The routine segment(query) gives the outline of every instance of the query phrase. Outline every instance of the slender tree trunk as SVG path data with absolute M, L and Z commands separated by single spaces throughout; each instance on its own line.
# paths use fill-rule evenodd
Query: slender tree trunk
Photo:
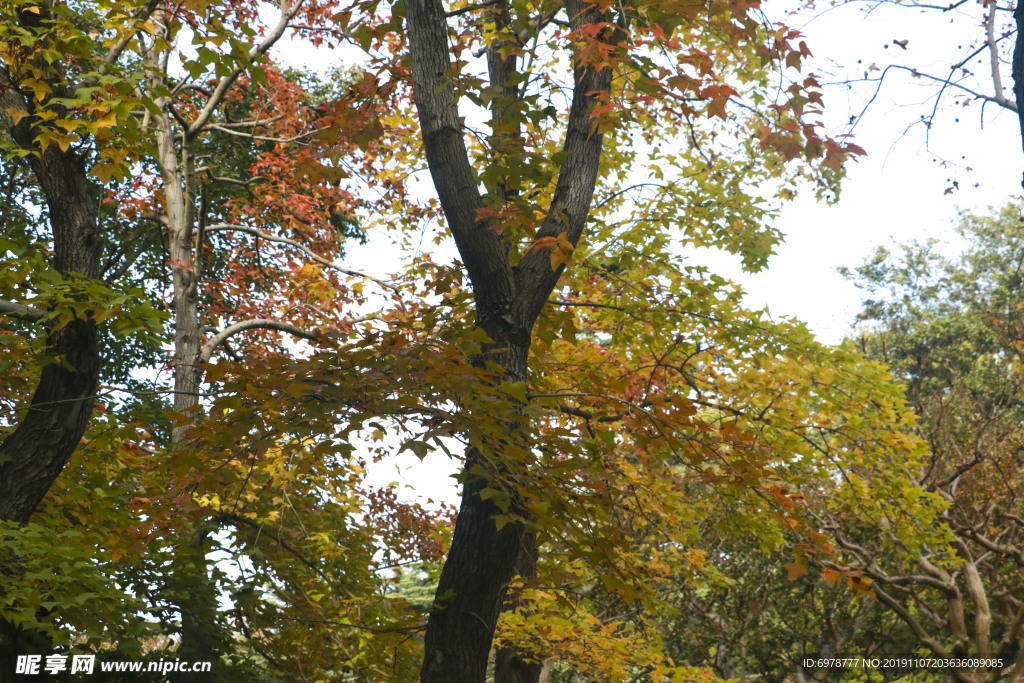
M 199 398 L 202 374 L 199 366 L 202 340 L 199 319 L 198 291 L 201 272 L 200 245 L 197 238 L 196 175 L 193 141 L 188 135 L 178 133 L 166 108 L 170 102 L 158 101 L 165 113 L 155 117 L 158 163 L 163 182 L 174 299 L 174 410 L 178 417 L 172 432 L 170 456 L 172 463 L 189 456 L 188 437 L 198 418 Z M 181 639 L 177 654 L 182 660 L 192 663 L 208 660 L 214 664 L 210 673 L 181 672 L 176 679 L 183 683 L 195 683 L 214 680 L 220 655 L 227 648 L 226 637 L 217 621 L 217 591 L 209 576 L 205 547 L 208 531 L 202 527 L 202 520 L 189 520 L 181 531 L 171 575 L 179 600 L 177 606 L 181 619 Z

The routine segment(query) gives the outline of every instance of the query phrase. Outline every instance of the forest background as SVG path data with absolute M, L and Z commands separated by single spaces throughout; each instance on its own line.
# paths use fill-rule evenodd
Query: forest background
M 846 652 L 924 654 L 955 658 L 951 675 L 965 681 L 1024 678 L 1017 484 L 1020 358 L 1019 208 L 963 216 L 960 240 L 947 255 L 926 244 L 875 255 L 848 278 L 870 294 L 855 345 L 823 346 L 802 326 L 759 310 L 720 274 L 731 270 L 708 246 L 752 272 L 763 268 L 780 237 L 778 207 L 802 193 L 831 201 L 862 151 L 845 133 L 884 104 L 871 88 L 902 73 L 924 85 L 911 136 L 925 129 L 946 197 L 974 188 L 999 196 L 1017 170 L 982 179 L 965 152 L 933 142 L 959 110 L 1016 109 L 1008 84 L 1015 29 L 1012 8 L 993 3 L 871 8 L 962 19 L 966 36 L 940 70 L 885 18 L 876 48 L 913 55 L 909 66 L 864 54 L 853 74 L 811 65 L 806 39 L 751 3 L 602 5 L 283 3 L 277 10 L 241 3 L 11 3 L 3 21 L 4 225 L 4 440 L 0 449 L 0 509 L 4 522 L 0 666 L 10 673 L 25 652 L 92 652 L 104 659 L 212 660 L 212 680 L 564 680 L 819 679 L 838 674 L 805 661 Z M 409 502 L 364 476 L 370 468 L 443 451 L 459 466 L 461 513 L 429 501 Z M 361 67 L 309 73 L 272 61 L 293 31 L 323 51 L 356 45 L 369 56 Z M 371 233 L 406 258 L 394 274 L 359 269 L 358 243 Z M 846 126 L 822 122 L 822 94 L 847 92 Z M 949 676 L 925 669 L 843 673 L 852 678 Z M 911 183 L 888 182 L 917 221 Z M 454 236 L 461 262 L 452 263 L 438 221 Z M 899 111 L 914 111 L 906 84 L 895 84 Z M 885 206 L 871 225 L 888 225 L 901 214 Z

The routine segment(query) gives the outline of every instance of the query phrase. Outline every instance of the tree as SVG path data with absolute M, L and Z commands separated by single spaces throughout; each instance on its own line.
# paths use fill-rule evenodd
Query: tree
M 372 173 L 376 114 L 387 99 L 370 75 L 358 75 L 314 98 L 264 57 L 292 21 L 317 23 L 325 7 L 312 3 L 281 4 L 281 17 L 269 27 L 256 20 L 258 6 L 84 3 L 76 9 L 50 2 L 10 5 L 2 36 L 8 189 L 23 181 L 28 189 L 8 193 L 3 209 L 17 219 L 5 224 L 3 313 L 15 319 L 5 340 L 20 381 L 5 388 L 12 414 L 2 447 L 3 520 L 20 541 L 8 559 L 8 577 L 19 587 L 42 564 L 52 538 L 77 547 L 64 565 L 54 559 L 57 575 L 89 564 L 93 580 L 134 587 L 139 602 L 117 591 L 78 590 L 76 594 L 123 602 L 125 614 L 145 608 L 153 620 L 167 621 L 167 602 L 177 607 L 181 623 L 166 630 L 180 637 L 177 654 L 195 660 L 215 660 L 235 645 L 217 602 L 222 573 L 208 565 L 212 537 L 232 528 L 236 553 L 257 555 L 272 537 L 259 534 L 273 520 L 274 488 L 315 498 L 328 473 L 290 483 L 281 474 L 284 459 L 313 457 L 299 439 L 266 446 L 286 430 L 259 434 L 263 445 L 211 464 L 191 431 L 201 422 L 204 367 L 223 349 L 246 356 L 237 373 L 258 381 L 248 370 L 288 358 L 272 330 L 312 340 L 352 324 L 345 306 L 358 301 L 362 277 L 335 264 L 345 239 L 362 235 L 354 220 L 355 202 L 336 160 Z M 56 595 L 34 590 L 6 605 L 3 656 L 26 652 L 24 638 L 36 638 L 37 650 L 69 624 L 94 648 L 103 637 L 87 614 L 96 604 L 71 603 L 56 581 Z M 162 299 L 172 308 L 171 406 L 150 398 L 97 405 L 97 382 L 102 376 L 106 390 L 133 390 L 127 373 L 160 356 Z M 256 576 L 288 574 L 286 557 L 313 565 L 306 553 L 326 547 L 291 531 L 257 566 Z M 359 507 L 330 503 L 305 507 L 301 512 L 342 530 Z M 91 522 L 90 534 L 63 534 L 60 519 Z M 292 589 L 306 580 L 335 584 L 339 577 L 321 572 L 314 577 L 288 576 Z M 149 354 L 127 359 L 131 345 L 108 335 L 111 327 Z M 170 577 L 161 556 L 173 547 L 177 563 Z M 375 543 L 356 533 L 345 543 L 369 549 Z M 117 493 L 98 505 L 92 492 L 109 487 Z M 347 579 L 375 582 L 364 568 L 350 572 Z M 31 230 L 35 212 L 48 219 L 49 229 Z M 244 495 L 248 483 L 262 483 L 262 496 Z M 409 510 L 416 532 L 432 526 Z M 38 329 L 48 336 L 46 352 L 32 339 Z M 115 369 L 100 371 L 100 356 L 116 359 Z M 219 499 L 228 487 L 236 487 L 233 506 Z M 108 549 L 113 560 L 94 560 L 99 546 Z M 24 402 L 34 380 L 38 381 L 32 406 Z M 263 643 L 265 657 L 272 657 L 278 645 Z M 178 51 L 183 40 L 195 51 L 191 56 Z M 255 621 L 263 616 L 249 607 L 244 614 Z M 271 472 L 254 471 L 257 457 Z M 390 192 L 401 195 L 401 183 L 390 183 Z M 316 532 L 313 519 L 297 525 Z M 119 373 L 125 384 L 109 386 Z
M 1021 589 L 1021 560 L 1016 541 L 1021 531 L 1017 483 L 1020 467 L 1019 416 L 1020 402 L 1021 215 L 1019 206 L 1010 205 L 991 215 L 962 214 L 958 230 L 968 246 L 958 257 L 945 257 L 934 243 L 911 243 L 895 256 L 883 250 L 850 275 L 869 295 L 860 318 L 864 328 L 857 342 L 868 354 L 886 362 L 907 387 L 907 396 L 920 418 L 920 429 L 930 448 L 926 465 L 918 474 L 922 487 L 941 495 L 948 505 L 941 518 L 952 534 L 951 549 L 928 548 L 913 567 L 890 561 L 886 548 L 897 540 L 890 534 L 877 537 L 842 538 L 840 542 L 874 580 L 879 601 L 901 618 L 923 646 L 935 654 L 1002 660 L 999 666 L 966 667 L 952 671 L 957 681 L 1024 680 L 1024 659 L 1020 646 L 1024 609 L 1014 597 Z
M 502 428 L 466 451 L 463 496 L 451 548 L 438 586 L 438 606 L 428 621 L 421 681 L 482 681 L 506 586 L 516 573 L 529 577 L 536 552 L 536 516 L 529 508 L 530 487 L 501 487 L 494 480 L 507 479 L 510 462 L 529 471 L 533 448 L 522 388 L 537 384 L 537 370 L 530 372 L 530 351 L 538 321 L 586 231 L 598 186 L 630 192 L 624 162 L 639 151 L 629 145 L 625 133 L 635 129 L 661 155 L 655 129 L 689 138 L 689 147 L 677 156 L 665 153 L 666 164 L 695 182 L 669 180 L 656 186 L 623 221 L 641 220 L 645 210 L 675 211 L 699 225 L 686 237 L 743 253 L 748 266 L 763 263 L 773 238 L 754 227 L 763 210 L 743 196 L 757 176 L 779 177 L 785 162 L 801 158 L 835 172 L 852 149 L 819 136 L 813 124 L 804 121 L 819 99 L 812 76 L 789 87 L 786 101 L 769 107 L 768 70 L 777 64 L 797 65 L 808 50 L 787 29 L 758 22 L 756 5 L 646 5 L 626 10 L 608 5 L 571 3 L 564 8 L 522 8 L 510 3 L 446 8 L 439 2 L 419 0 L 405 4 L 411 74 L 426 158 L 447 224 L 455 240 L 474 296 L 474 325 L 487 337 L 475 362 L 507 396 Z M 490 109 L 489 133 L 467 150 L 459 104 L 464 97 Z M 528 655 L 497 676 L 501 680 L 536 680 L 540 662 Z M 736 145 L 705 148 L 719 133 L 704 117 L 736 125 Z M 486 77 L 476 75 L 464 52 L 486 54 Z M 655 244 L 644 248 L 643 258 L 659 259 L 658 241 L 668 238 L 654 223 Z M 570 83 L 562 85 L 540 70 L 563 64 Z M 728 107 L 734 97 L 753 106 L 749 117 Z M 564 89 L 572 92 L 568 109 L 559 109 L 553 96 Z M 740 234 L 725 234 L 720 220 Z M 494 518 L 512 518 L 495 529 Z M 605 247 L 597 238 L 591 254 Z M 662 226 L 676 223 L 664 216 Z
M 833 450 L 841 444 L 831 437 L 817 443 L 832 455 L 830 467 L 798 475 L 818 530 L 833 539 L 835 554 L 805 554 L 792 563 L 790 550 L 769 554 L 749 543 L 727 537 L 717 544 L 726 555 L 715 568 L 730 581 L 684 589 L 682 603 L 699 614 L 697 629 L 712 634 L 701 639 L 680 628 L 679 646 L 712 660 L 720 675 L 753 670 L 793 670 L 807 680 L 835 677 L 836 671 L 802 669 L 802 659 L 851 653 L 914 653 L 966 662 L 944 671 L 928 667 L 876 672 L 887 679 L 913 674 L 924 680 L 990 681 L 1022 679 L 1020 577 L 1018 480 L 1020 468 L 1021 209 L 1013 204 L 989 215 L 961 214 L 959 232 L 967 248 L 951 256 L 936 242 L 907 244 L 894 254 L 883 248 L 858 269 L 845 273 L 866 292 L 855 347 L 867 357 L 886 364 L 903 386 L 916 421 L 903 423 L 908 436 L 916 434 L 928 448 L 905 462 L 867 463 Z M 766 607 L 750 598 L 756 587 L 786 596 Z M 853 591 L 836 591 L 844 575 Z M 804 616 L 809 613 L 825 619 L 821 626 Z M 770 633 L 762 647 L 760 633 Z
M 70 505 L 89 516 L 79 480 L 110 482 L 135 516 L 104 507 L 126 541 L 102 539 L 112 558 L 90 565 L 117 578 L 180 643 L 179 655 L 197 660 L 256 654 L 287 676 L 299 670 L 298 651 L 329 671 L 372 681 L 388 670 L 401 677 L 412 655 L 410 617 L 373 594 L 381 579 L 372 551 L 382 537 L 412 562 L 436 558 L 437 545 L 412 543 L 416 534 L 445 538 L 417 508 L 403 508 L 359 488 L 363 463 L 356 450 L 367 431 L 386 453 L 389 433 L 417 456 L 461 440 L 463 500 L 425 635 L 422 680 L 483 681 L 501 611 L 509 622 L 495 676 L 501 680 L 535 680 L 555 644 L 564 658 L 584 661 L 593 654 L 566 647 L 573 632 L 607 638 L 616 656 L 587 665 L 612 677 L 689 675 L 642 626 L 659 593 L 642 588 L 669 582 L 693 538 L 663 528 L 702 509 L 686 498 L 698 481 L 744 505 L 732 524 L 771 539 L 800 527 L 801 506 L 774 463 L 774 451 L 807 415 L 792 408 L 815 382 L 780 391 L 767 380 L 798 368 L 806 343 L 742 309 L 729 283 L 680 258 L 676 245 L 717 246 L 738 255 L 749 269 L 763 265 L 779 235 L 766 222 L 802 179 L 832 193 L 854 148 L 822 136 L 814 120 L 820 100 L 813 75 L 789 81 L 809 51 L 795 32 L 764 20 L 756 4 L 611 6 L 453 5 L 418 0 L 401 6 L 281 3 L 280 19 L 262 28 L 255 5 L 186 2 L 181 7 L 88 5 L 92 13 L 62 14 L 12 34 L 11 43 L 59 71 L 65 52 L 45 52 L 48 39 L 67 41 L 79 59 L 67 72 L 18 75 L 25 97 L 9 116 L 37 131 L 11 151 L 32 160 L 54 148 L 95 159 L 91 169 L 121 221 L 137 222 L 140 251 L 118 254 L 121 275 L 156 261 L 147 229 L 166 240 L 173 307 L 173 427 L 161 443 L 140 431 L 122 451 L 107 436 L 79 447 L 75 479 L 48 483 L 52 505 L 39 518 L 58 528 Z M 403 277 L 383 283 L 337 267 L 338 227 L 352 215 L 364 226 L 386 225 L 408 242 L 423 219 L 444 218 L 464 262 L 458 269 L 414 254 Z M 337 98 L 314 105 L 265 55 L 288 27 L 358 44 L 374 58 Z M 612 619 L 588 607 L 551 634 L 536 626 L 552 610 L 569 611 L 564 595 L 597 584 L 631 619 Z M 254 565 L 228 611 L 218 606 L 218 587 L 230 583 L 209 559 L 215 541 Z M 42 321 L 53 303 L 40 278 L 12 282 L 6 311 Z M 212 354 L 255 330 L 285 332 L 313 341 L 306 358 L 295 357 L 265 335 L 213 365 Z M 36 626 L 83 616 L 60 600 L 50 600 L 59 617 L 37 613 L 31 595 L 8 618 Z M 367 281 L 380 285 L 386 301 L 372 320 L 358 320 L 350 307 Z M 427 166 L 441 202 L 414 203 L 402 181 Z M 412 101 L 423 136 L 423 156 L 411 140 Z M 115 309 L 91 293 L 79 303 L 112 316 Z M 195 52 L 180 53 L 181 73 L 168 66 L 182 41 Z M 57 83 L 74 97 L 52 97 L 46 83 Z M 538 594 L 548 580 L 563 599 Z M 485 110 L 490 132 L 473 134 Z M 878 452 L 907 449 L 897 438 Z M 126 472 L 117 458 L 145 465 Z M 764 432 L 777 412 L 783 428 Z M 177 550 L 170 571 L 162 551 Z M 809 547 L 828 551 L 811 533 Z M 31 212 L 16 201 L 4 210 Z

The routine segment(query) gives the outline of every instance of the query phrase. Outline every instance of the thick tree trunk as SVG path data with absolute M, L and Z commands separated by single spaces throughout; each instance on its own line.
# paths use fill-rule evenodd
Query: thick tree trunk
M 522 555 L 526 535 L 523 523 L 509 523 L 498 530 L 494 518 L 503 512 L 491 498 L 484 500 L 478 495 L 482 489 L 497 487 L 496 479 L 503 474 L 495 468 L 501 457 L 501 444 L 493 443 L 494 452 L 485 453 L 471 448 L 467 453 L 465 469 L 467 475 L 451 548 L 440 577 L 435 605 L 429 617 L 425 642 L 426 655 L 421 671 L 421 681 L 457 683 L 481 682 L 485 680 L 492 640 L 509 582 L 514 578 L 518 558 Z M 513 382 L 526 381 L 526 349 L 521 347 L 487 354 L 488 360 L 499 362 L 506 370 L 503 380 Z M 508 427 L 510 443 L 525 431 L 525 427 L 519 422 Z M 518 501 L 512 497 L 507 513 L 525 515 Z
M 0 520 L 20 524 L 27 523 L 81 441 L 94 408 L 100 361 L 96 325 L 87 313 L 52 331 L 47 338 L 47 354 L 58 361 L 45 366 L 24 418 L 0 446 Z M 83 160 L 71 152 L 62 152 L 57 145 L 51 145 L 42 154 L 28 158 L 46 200 L 53 235 L 54 269 L 69 280 L 77 274 L 89 278 L 100 277 L 102 247 L 97 219 L 97 206 Z M 45 634 L 20 628 L 0 618 L 0 671 L 6 676 L 13 672 L 17 654 L 53 650 Z M 18 126 L 12 126 L 7 113 L 1 116 L 17 142 L 26 147 L 34 146 L 28 117 Z M 28 103 L 19 104 L 13 91 L 9 90 L 0 99 L 0 109 L 10 105 L 25 110 Z
M 1024 3 L 1018 1 L 1014 14 L 1016 30 L 1015 48 L 1013 54 L 1011 69 L 1014 85 L 1013 90 L 1019 121 L 1019 128 L 1021 133 L 1022 147 L 1024 149 Z M 1024 187 L 1024 179 L 1021 186 Z
M 62 362 L 48 364 L 42 371 L 39 383 L 24 418 L 0 446 L 0 453 L 6 460 L 0 467 L 0 520 L 26 523 L 69 459 L 83 436 L 94 405 L 99 372 L 99 353 L 95 323 L 88 317 L 74 319 L 48 336 L 46 353 Z M 98 278 L 100 274 L 101 241 L 99 236 L 96 205 L 83 160 L 52 145 L 39 157 L 30 157 L 32 167 L 46 198 L 53 233 L 55 269 L 68 279 L 76 272 L 88 278 Z

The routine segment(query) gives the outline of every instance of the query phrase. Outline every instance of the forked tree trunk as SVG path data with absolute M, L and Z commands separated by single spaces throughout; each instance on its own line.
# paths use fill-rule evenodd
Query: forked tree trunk
M 559 279 L 563 266 L 552 268 L 549 249 L 529 249 L 514 267 L 509 263 L 509 241 L 485 219 L 477 218 L 484 206 L 477 175 L 469 161 L 455 91 L 447 75 L 452 72 L 445 12 L 441 0 L 407 0 L 405 4 L 415 98 L 427 161 L 440 202 L 471 282 L 476 308 L 476 324 L 494 343 L 486 358 L 503 367 L 506 382 L 527 382 L 527 362 L 534 324 Z M 492 499 L 482 500 L 478 494 L 486 485 L 499 486 L 501 452 L 497 447 L 491 454 L 469 449 L 466 457 L 464 490 L 451 548 L 440 578 L 436 605 L 428 620 L 421 677 L 423 683 L 484 683 L 496 623 L 527 538 L 524 523 L 510 523 L 498 529 L 493 518 L 501 512 Z M 574 87 L 563 150 L 565 155 L 552 198 L 550 211 L 535 235 L 539 238 L 562 236 L 575 246 L 583 232 L 594 191 L 602 149 L 602 135 L 592 130 L 591 112 L 600 95 L 609 91 L 613 69 L 577 65 L 574 71 Z M 596 6 L 568 0 L 565 7 L 574 32 L 606 19 Z M 510 60 L 491 60 L 493 86 L 500 89 L 514 82 Z M 528 519 L 513 489 L 505 488 L 512 513 Z M 512 443 L 527 431 L 520 423 L 507 437 Z M 540 672 L 529 668 L 523 673 L 535 681 Z

